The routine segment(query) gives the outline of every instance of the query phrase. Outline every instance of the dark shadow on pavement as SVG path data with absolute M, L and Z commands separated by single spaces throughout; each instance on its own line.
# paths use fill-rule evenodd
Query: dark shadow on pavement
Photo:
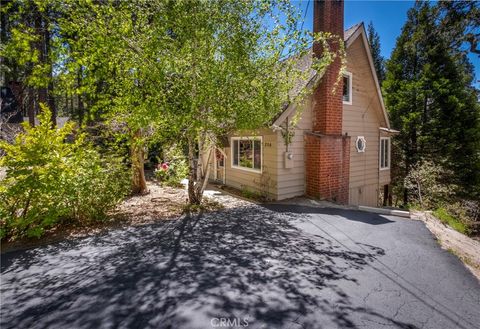
M 310 207 L 312 206 L 297 205 L 277 204 L 272 203 L 263 205 L 266 208 L 272 211 L 280 212 L 284 213 L 305 214 L 316 214 L 335 215 L 340 216 L 344 219 L 360 222 L 367 224 L 374 225 L 379 225 L 386 224 L 395 222 L 377 214 L 362 211 L 333 208 Z
M 249 328 L 358 328 L 350 316 L 354 313 L 370 315 L 399 328 L 416 328 L 410 324 L 396 321 L 366 308 L 355 307 L 338 283 L 347 281 L 356 284 L 355 278 L 348 275 L 348 269 L 360 271 L 382 254 L 376 247 L 365 245 L 367 252 L 363 253 L 346 250 L 327 237 L 310 237 L 292 224 L 296 218 L 292 214 L 273 212 L 259 205 L 185 217 L 171 222 L 111 231 L 103 235 L 60 243 L 26 251 L 1 254 L 2 285 L 1 328 L 212 328 L 226 318 L 233 327 L 242 328 L 247 321 Z M 381 218 L 370 219 L 365 215 L 363 220 L 375 222 Z

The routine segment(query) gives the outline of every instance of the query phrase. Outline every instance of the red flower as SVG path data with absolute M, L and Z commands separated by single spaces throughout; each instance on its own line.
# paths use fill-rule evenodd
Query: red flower
M 165 171 L 166 171 L 170 168 L 169 167 L 168 163 L 162 163 L 161 165 L 161 169 Z

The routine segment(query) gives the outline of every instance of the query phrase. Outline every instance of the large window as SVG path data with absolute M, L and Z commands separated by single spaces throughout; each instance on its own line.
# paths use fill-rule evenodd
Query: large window
M 390 138 L 388 137 L 381 137 L 380 140 L 380 169 L 382 170 L 389 169 L 390 167 Z
M 232 137 L 232 167 L 259 172 L 261 171 L 262 157 L 262 141 L 261 137 Z
M 353 79 L 352 77 L 352 73 L 348 72 L 345 72 L 343 76 L 343 103 L 345 104 L 352 105 L 352 83 Z

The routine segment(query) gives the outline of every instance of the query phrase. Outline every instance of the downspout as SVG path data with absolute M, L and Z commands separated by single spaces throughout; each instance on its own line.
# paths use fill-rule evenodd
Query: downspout
M 285 142 L 286 146 L 286 152 L 290 151 L 289 150 L 289 141 L 290 143 L 289 138 L 290 138 L 289 133 L 290 133 L 289 128 L 289 118 L 287 115 L 286 122 L 286 144 Z
M 378 130 L 378 134 L 377 143 L 378 147 L 377 158 L 377 195 L 376 202 L 378 207 L 379 205 L 379 198 L 378 200 L 380 193 L 380 170 L 381 146 L 380 142 L 381 140 L 381 134 L 380 130 Z

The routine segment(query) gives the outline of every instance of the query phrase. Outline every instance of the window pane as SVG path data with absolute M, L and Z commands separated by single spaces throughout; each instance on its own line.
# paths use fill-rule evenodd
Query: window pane
M 385 150 L 384 145 L 384 141 L 386 141 L 382 139 L 381 141 L 380 150 L 380 167 L 383 168 L 384 168 L 384 163 L 385 159 L 384 150 Z
M 348 102 L 350 98 L 349 93 L 349 88 L 350 90 L 349 82 L 350 84 L 349 78 L 344 76 L 343 79 L 343 100 Z
M 238 140 L 234 140 L 233 143 L 233 164 L 237 166 L 239 165 L 238 156 L 238 146 L 239 142 Z
M 216 149 L 215 153 L 217 162 L 217 166 L 222 167 L 224 166 L 224 158 L 223 153 L 220 152 L 220 150 Z
M 385 166 L 386 168 L 389 167 L 389 140 L 385 139 L 387 140 L 383 140 L 385 141 Z
M 240 163 L 239 165 L 243 167 L 249 168 L 253 168 L 253 144 L 251 140 L 240 140 L 239 142 L 240 154 L 240 160 L 239 158 Z
M 260 140 L 255 140 L 254 143 L 254 169 L 261 169 L 261 144 Z

